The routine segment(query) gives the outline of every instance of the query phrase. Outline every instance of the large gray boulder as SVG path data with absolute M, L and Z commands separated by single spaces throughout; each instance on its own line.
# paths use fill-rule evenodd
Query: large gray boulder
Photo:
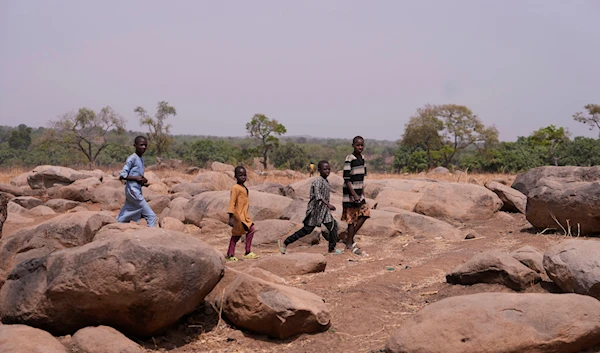
M 236 182 L 235 180 L 225 173 L 224 172 L 206 171 L 208 172 L 203 172 L 196 175 L 193 180 L 194 183 L 201 183 L 209 185 L 213 190 L 229 190 Z
M 223 292 L 222 312 L 225 318 L 235 326 L 249 331 L 263 334 L 280 339 L 284 339 L 298 334 L 322 332 L 328 329 L 331 322 L 331 315 L 322 298 L 304 290 L 267 281 L 241 273 Z
M 73 336 L 71 342 L 71 346 L 74 351 L 80 353 L 144 353 L 145 351 L 141 346 L 134 342 L 118 331 L 111 327 L 105 326 L 98 326 L 96 327 L 88 327 L 78 330 Z
M 293 275 L 301 275 L 305 274 L 323 272 L 327 264 L 326 258 L 322 254 L 306 253 L 297 252 L 279 256 L 272 256 L 261 258 L 254 263 L 254 267 L 260 268 L 280 276 Z
M 0 325 L 0 352 L 7 353 L 68 353 L 67 349 L 54 337 L 46 331 L 24 325 Z
M 35 226 L 23 229 L 0 241 L 0 284 L 4 282 L 8 274 L 16 264 L 31 259 L 45 256 L 59 250 L 80 246 L 89 243 L 104 225 L 116 222 L 113 216 L 107 213 L 83 211 L 84 212 L 71 213 L 60 215 Z
M 35 207 L 43 204 L 43 201 L 38 198 L 33 197 L 29 196 L 23 196 L 19 197 L 16 197 L 11 199 L 11 201 L 27 209 L 31 209 Z
M 67 186 L 60 187 L 48 195 L 52 198 L 71 200 L 81 202 L 85 202 L 89 201 L 93 199 L 93 194 L 94 188 L 98 187 L 101 183 L 100 179 L 94 178 L 87 178 L 78 180 Z
M 519 353 L 526 352 L 549 353 L 571 353 L 580 352 L 600 343 L 600 302 L 592 298 L 575 294 L 552 294 L 482 293 L 477 294 L 447 298 L 429 305 L 403 322 L 401 327 L 393 333 L 386 345 L 385 353 L 406 353 L 410 352 L 427 353 Z
M 9 199 L 6 195 L 6 194 L 0 192 L 0 239 L 2 236 L 2 229 L 5 221 L 6 221 L 8 214 L 8 205 Z
M 0 183 L 0 192 L 2 192 L 10 194 L 14 196 L 29 196 L 27 195 L 29 194 L 19 187 L 13 185 Z
M 477 220 L 485 220 L 491 218 L 502 206 L 502 202 L 495 193 L 481 186 L 472 184 L 438 182 L 440 183 L 432 183 L 422 191 L 423 195 L 415 206 L 414 211 L 434 218 L 443 219 L 447 219 L 461 222 Z
M 182 317 L 196 309 L 221 278 L 224 268 L 222 256 L 207 244 L 189 235 L 177 232 L 154 228 L 148 228 L 102 241 L 95 241 L 80 247 L 60 251 L 19 264 L 12 272 L 0 292 L 0 314 L 4 323 L 22 323 L 45 329 L 55 334 L 71 334 L 84 327 L 99 325 L 110 326 L 126 334 L 145 337 L 162 332 Z
M 101 205 L 101 209 L 109 211 L 118 210 L 124 205 L 125 199 L 125 195 L 124 186 L 120 181 L 118 184 L 112 185 L 104 184 L 94 189 L 92 195 L 92 201 Z
M 235 168 L 233 165 L 223 163 L 215 161 L 211 163 L 211 170 L 217 172 L 226 172 L 228 171 L 233 172 Z
M 600 242 L 596 240 L 588 240 L 572 239 L 554 245 L 547 249 L 544 255 L 543 264 L 547 274 L 554 283 L 564 292 L 588 295 L 600 299 L 600 267 L 598 264 L 598 255 L 600 252 Z
M 359 235 L 386 237 L 391 237 L 403 234 L 421 238 L 433 239 L 438 238 L 450 241 L 458 241 L 464 239 L 464 234 L 457 228 L 443 221 L 430 217 L 401 209 L 396 209 L 393 211 L 375 210 L 371 210 L 371 217 L 367 220 L 359 231 Z
M 175 184 L 170 188 L 169 193 L 178 193 L 185 192 L 193 196 L 197 195 L 204 192 L 210 191 L 214 191 L 215 189 L 214 187 L 207 183 L 184 182 L 184 183 Z
M 295 196 L 299 197 L 308 198 L 310 195 L 310 190 L 312 183 L 315 178 L 321 178 L 317 175 L 316 177 L 304 179 L 291 184 L 290 185 L 295 192 Z M 331 173 L 327 180 L 330 185 L 332 193 L 342 194 L 342 190 L 344 182 L 342 177 Z
M 513 257 L 497 250 L 489 250 L 476 255 L 465 263 L 458 266 L 445 276 L 447 283 L 469 285 L 479 283 L 493 283 L 502 284 L 514 290 L 522 290 L 541 280 L 540 274 L 532 270 Z
M 185 221 L 185 208 L 190 200 L 182 197 L 178 197 L 171 200 L 168 205 L 160 214 L 160 220 L 164 219 L 165 217 L 169 217 L 177 219 L 182 222 Z
M 56 212 L 65 212 L 75 208 L 82 205 L 80 202 L 70 200 L 62 199 L 52 199 L 47 201 L 44 205 L 50 208 Z
M 538 273 L 544 278 L 547 277 L 545 270 L 543 266 L 543 260 L 544 254 L 539 250 L 531 246 L 526 245 L 510 253 L 511 256 L 516 259 L 529 268 Z
M 513 188 L 500 183 L 493 181 L 485 183 L 485 187 L 494 192 L 500 199 L 503 203 L 501 210 L 508 212 L 517 212 L 525 214 L 526 212 L 527 197 L 519 191 Z
M 423 192 L 415 192 L 408 190 L 401 190 L 389 187 L 384 187 L 378 190 L 375 200 L 378 205 L 377 209 L 383 210 L 394 209 L 401 209 L 412 212 L 423 195 Z
M 200 223 L 204 217 L 211 218 L 227 222 L 229 217 L 227 211 L 230 199 L 230 191 L 214 191 L 210 192 L 206 192 L 196 195 L 187 205 L 184 212 L 185 216 L 185 222 L 200 226 Z M 267 193 L 250 191 L 249 196 L 249 212 L 253 221 L 257 221 L 267 219 L 277 219 L 281 217 L 283 210 L 293 201 L 286 197 Z
M 80 170 L 80 171 L 65 167 L 55 166 L 49 166 L 37 166 L 27 177 L 27 182 L 32 189 L 40 189 L 52 187 L 56 185 L 63 186 L 69 185 L 79 179 L 94 178 L 101 180 L 103 176 L 102 172 L 98 170 L 94 171 L 86 171 Z
M 542 229 L 550 228 L 573 235 L 584 235 L 600 232 L 600 167 L 539 167 L 531 170 L 517 177 L 513 184 L 514 188 L 524 193 L 527 197 L 526 218 L 535 228 Z

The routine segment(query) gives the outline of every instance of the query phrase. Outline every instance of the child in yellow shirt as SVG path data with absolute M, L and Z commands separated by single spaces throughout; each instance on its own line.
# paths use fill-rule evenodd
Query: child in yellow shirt
M 239 261 L 235 256 L 235 248 L 242 235 L 246 234 L 245 247 L 245 253 L 244 258 L 249 259 L 256 259 L 259 257 L 251 251 L 251 245 L 253 237 L 255 231 L 254 226 L 249 214 L 249 193 L 244 184 L 247 179 L 247 174 L 244 167 L 240 166 L 235 168 L 234 174 L 237 184 L 232 187 L 230 201 L 228 209 L 229 217 L 229 224 L 232 228 L 232 233 L 226 257 L 226 261 Z

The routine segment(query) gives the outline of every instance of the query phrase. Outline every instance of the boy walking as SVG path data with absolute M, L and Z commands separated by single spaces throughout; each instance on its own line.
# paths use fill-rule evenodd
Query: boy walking
M 315 227 L 324 224 L 330 233 L 329 236 L 328 253 L 334 253 L 338 237 L 337 234 L 337 223 L 331 215 L 331 211 L 335 211 L 336 207 L 329 203 L 330 197 L 330 186 L 327 178 L 330 173 L 330 166 L 327 161 L 322 160 L 318 162 L 318 170 L 320 174 L 311 184 L 310 195 L 305 218 L 303 222 L 304 226 L 286 239 L 283 243 L 279 239 L 278 244 L 281 253 L 285 254 L 288 245 L 309 234 L 313 231 Z
M 125 203 L 117 217 L 117 221 L 123 223 L 127 223 L 131 221 L 139 222 L 141 218 L 145 219 L 149 227 L 156 227 L 157 223 L 157 216 L 143 197 L 142 192 L 142 186 L 148 185 L 148 181 L 144 176 L 144 164 L 143 155 L 147 148 L 147 139 L 142 136 L 137 136 L 134 141 L 135 152 L 128 157 L 120 175 L 120 180 L 126 180 L 125 193 L 126 198 Z
M 232 234 L 226 256 L 227 261 L 237 262 L 239 260 L 235 256 L 235 248 L 242 235 L 246 234 L 245 247 L 245 253 L 244 258 L 249 259 L 256 259 L 259 257 L 251 251 L 251 246 L 255 230 L 253 222 L 250 217 L 249 212 L 249 193 L 244 184 L 247 179 L 247 174 L 244 167 L 239 166 L 234 169 L 234 175 L 237 182 L 232 188 L 228 210 L 229 216 L 229 224 L 232 228 Z
M 370 212 L 366 203 L 363 193 L 364 183 L 364 179 L 367 174 L 367 169 L 362 154 L 364 147 L 364 139 L 360 136 L 354 137 L 352 145 L 354 149 L 353 153 L 347 156 L 345 160 L 343 172 L 344 183 L 343 188 L 343 210 L 341 220 L 345 220 L 348 224 L 348 232 L 346 240 L 346 249 L 350 250 L 357 255 L 363 254 L 358 246 L 354 241 L 354 236 L 370 216 Z

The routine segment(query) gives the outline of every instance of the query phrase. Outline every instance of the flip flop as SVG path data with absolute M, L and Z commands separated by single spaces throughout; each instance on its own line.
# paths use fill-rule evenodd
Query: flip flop
M 280 239 L 279 238 L 278 243 L 279 250 L 281 254 L 285 254 L 286 252 L 286 247 L 281 245 L 283 244 L 282 243 Z
M 243 256 L 243 258 L 248 259 L 258 259 L 259 257 L 259 256 L 252 252 L 249 253 Z
M 333 251 L 328 251 L 328 254 L 333 255 L 339 255 L 344 253 L 344 251 L 342 250 L 337 249 Z
M 361 249 L 360 249 L 356 243 L 355 242 L 352 246 L 352 253 L 356 255 L 361 255 L 362 253 Z

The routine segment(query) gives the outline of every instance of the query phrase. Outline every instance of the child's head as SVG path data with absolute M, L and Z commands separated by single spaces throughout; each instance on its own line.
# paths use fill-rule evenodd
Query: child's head
M 140 156 L 144 154 L 147 148 L 147 139 L 143 136 L 137 136 L 134 141 L 135 152 Z
M 247 175 L 246 170 L 243 166 L 237 166 L 234 171 L 235 180 L 236 179 L 238 184 L 242 184 L 243 185 L 247 179 Z
M 361 154 L 364 149 L 364 141 L 363 137 L 359 136 L 357 136 L 353 138 L 352 145 L 354 149 L 354 154 L 359 155 Z
M 323 178 L 327 178 L 329 176 L 330 172 L 330 166 L 329 162 L 325 160 L 322 160 L 318 162 L 318 170 L 320 174 Z

